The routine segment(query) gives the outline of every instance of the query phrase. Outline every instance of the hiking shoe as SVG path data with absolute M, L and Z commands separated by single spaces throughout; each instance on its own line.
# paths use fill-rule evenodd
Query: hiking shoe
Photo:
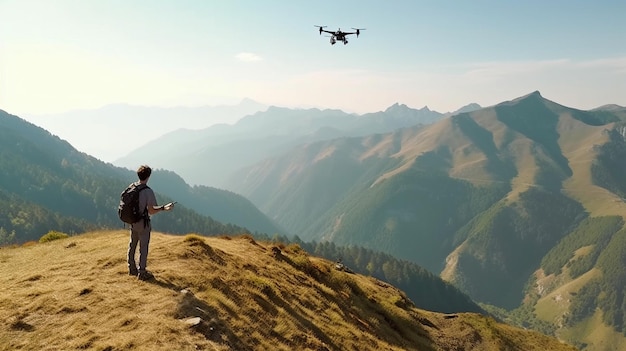
M 145 281 L 150 280 L 154 278 L 154 275 L 151 273 L 147 271 L 142 272 L 138 273 L 137 278 L 140 280 Z
M 139 270 L 137 266 L 134 264 L 129 264 L 128 267 L 129 271 L 129 275 L 133 276 L 137 276 L 139 274 Z

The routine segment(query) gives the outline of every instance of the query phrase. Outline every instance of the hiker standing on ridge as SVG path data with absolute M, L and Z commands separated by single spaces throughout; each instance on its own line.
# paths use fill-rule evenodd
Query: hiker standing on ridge
M 146 185 L 151 175 L 152 170 L 149 166 L 143 165 L 138 168 L 137 173 L 139 180 L 129 186 L 135 185 L 139 189 L 139 209 L 143 214 L 140 220 L 131 224 L 130 235 L 130 239 L 128 251 L 128 262 L 129 274 L 137 277 L 141 280 L 148 280 L 154 277 L 146 268 L 149 244 L 151 235 L 151 230 L 150 215 L 163 211 L 170 211 L 174 206 L 173 202 L 163 206 L 158 206 L 155 195 L 152 189 Z M 139 243 L 139 267 L 136 266 L 135 255 L 136 249 Z

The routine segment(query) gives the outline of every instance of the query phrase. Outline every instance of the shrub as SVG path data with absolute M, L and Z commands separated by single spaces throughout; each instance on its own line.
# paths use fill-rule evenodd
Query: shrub
M 302 248 L 301 248 L 299 244 L 295 243 L 292 243 L 287 246 L 285 248 L 283 243 L 283 248 L 287 253 L 291 253 L 301 255 L 307 255 L 307 252 Z
M 352 286 L 355 286 L 356 284 L 352 277 L 348 274 L 344 272 L 336 270 L 337 269 L 332 269 L 328 278 L 329 282 L 335 290 L 339 290 L 352 289 Z
M 304 255 L 296 255 L 290 258 L 292 262 L 294 267 L 299 270 L 308 274 L 311 270 L 312 268 L 312 264 L 308 256 Z
M 204 237 L 200 236 L 202 235 L 194 234 L 189 234 L 184 237 L 184 242 L 198 242 L 203 243 L 205 242 Z
M 238 237 L 241 238 L 245 240 L 254 245 L 258 245 L 256 241 L 255 240 L 252 235 L 248 234 L 243 234 Z
M 274 289 L 271 282 L 264 278 L 255 276 L 251 276 L 249 279 L 250 283 L 257 289 L 267 296 L 271 296 L 275 295 Z
M 70 235 L 61 232 L 53 231 L 49 231 L 48 233 L 42 236 L 39 240 L 40 243 L 50 242 L 51 241 L 68 238 L 69 236 Z

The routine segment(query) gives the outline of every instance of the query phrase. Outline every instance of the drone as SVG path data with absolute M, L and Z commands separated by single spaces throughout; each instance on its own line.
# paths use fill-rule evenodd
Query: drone
M 343 32 L 340 28 L 336 31 L 331 31 L 325 30 L 326 26 L 319 26 L 315 25 L 315 27 L 318 27 L 321 36 L 322 32 L 329 33 L 330 41 L 331 45 L 333 45 L 338 41 L 340 41 L 344 43 L 344 45 L 348 44 L 348 41 L 346 37 L 349 35 L 356 34 L 357 39 L 359 35 L 361 30 L 365 30 L 365 28 L 351 28 L 355 30 L 355 32 Z

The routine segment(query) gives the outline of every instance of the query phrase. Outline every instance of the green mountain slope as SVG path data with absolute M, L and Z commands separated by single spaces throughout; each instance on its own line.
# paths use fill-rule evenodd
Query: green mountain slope
M 476 300 L 511 310 L 542 302 L 531 298 L 538 268 L 547 261 L 573 265 L 577 276 L 585 278 L 572 293 L 582 289 L 584 296 L 600 294 L 593 302 L 584 298 L 564 310 L 567 315 L 577 315 L 571 326 L 555 325 L 555 330 L 564 334 L 582 323 L 621 332 L 623 297 L 615 287 L 624 286 L 620 277 L 626 274 L 619 254 L 602 245 L 592 249 L 577 247 L 577 251 L 554 249 L 572 234 L 593 236 L 605 227 L 597 218 L 618 217 L 621 229 L 626 213 L 624 202 L 626 170 L 623 161 L 626 151 L 624 117 L 619 110 L 604 109 L 583 111 L 566 107 L 543 98 L 537 91 L 524 97 L 472 112 L 458 114 L 423 128 L 406 128 L 389 134 L 308 144 L 284 156 L 265 161 L 232 178 L 232 186 L 288 230 L 302 234 L 303 240 L 331 240 L 337 244 L 353 244 L 382 250 L 400 258 L 415 262 L 455 284 Z M 602 240 L 620 243 L 619 230 Z M 573 264 L 569 260 L 589 250 L 591 255 Z M 610 282 L 591 278 L 594 274 L 609 274 Z M 583 344 L 581 334 L 571 333 L 566 337 Z M 531 312 L 524 323 L 542 317 Z M 556 289 L 570 281 L 558 278 Z
M 135 172 L 105 163 L 78 151 L 66 142 L 42 129 L 4 111 L 0 111 L 0 196 L 9 205 L 0 207 L 0 243 L 29 241 L 37 239 L 50 230 L 74 233 L 96 228 L 121 228 L 123 223 L 117 218 L 116 210 L 119 203 L 119 194 L 129 183 L 136 180 Z M 150 184 L 157 192 L 157 198 L 162 204 L 173 199 L 179 202 L 175 215 L 166 212 L 154 217 L 155 229 L 173 233 L 196 232 L 209 234 L 219 232 L 233 233 L 251 230 L 270 233 L 284 233 L 246 199 L 232 193 L 206 188 L 191 188 L 173 173 L 156 170 Z M 204 211 L 199 213 L 190 208 L 198 208 Z
M 265 215 L 247 199 L 240 195 L 226 190 L 203 186 L 189 186 L 180 176 L 173 172 L 165 170 L 158 170 L 155 174 L 159 176 L 150 179 L 150 184 L 162 194 L 174 199 L 202 215 L 211 217 L 222 223 L 245 227 L 254 232 L 264 233 L 268 235 L 278 234 L 287 235 L 288 233 Z

